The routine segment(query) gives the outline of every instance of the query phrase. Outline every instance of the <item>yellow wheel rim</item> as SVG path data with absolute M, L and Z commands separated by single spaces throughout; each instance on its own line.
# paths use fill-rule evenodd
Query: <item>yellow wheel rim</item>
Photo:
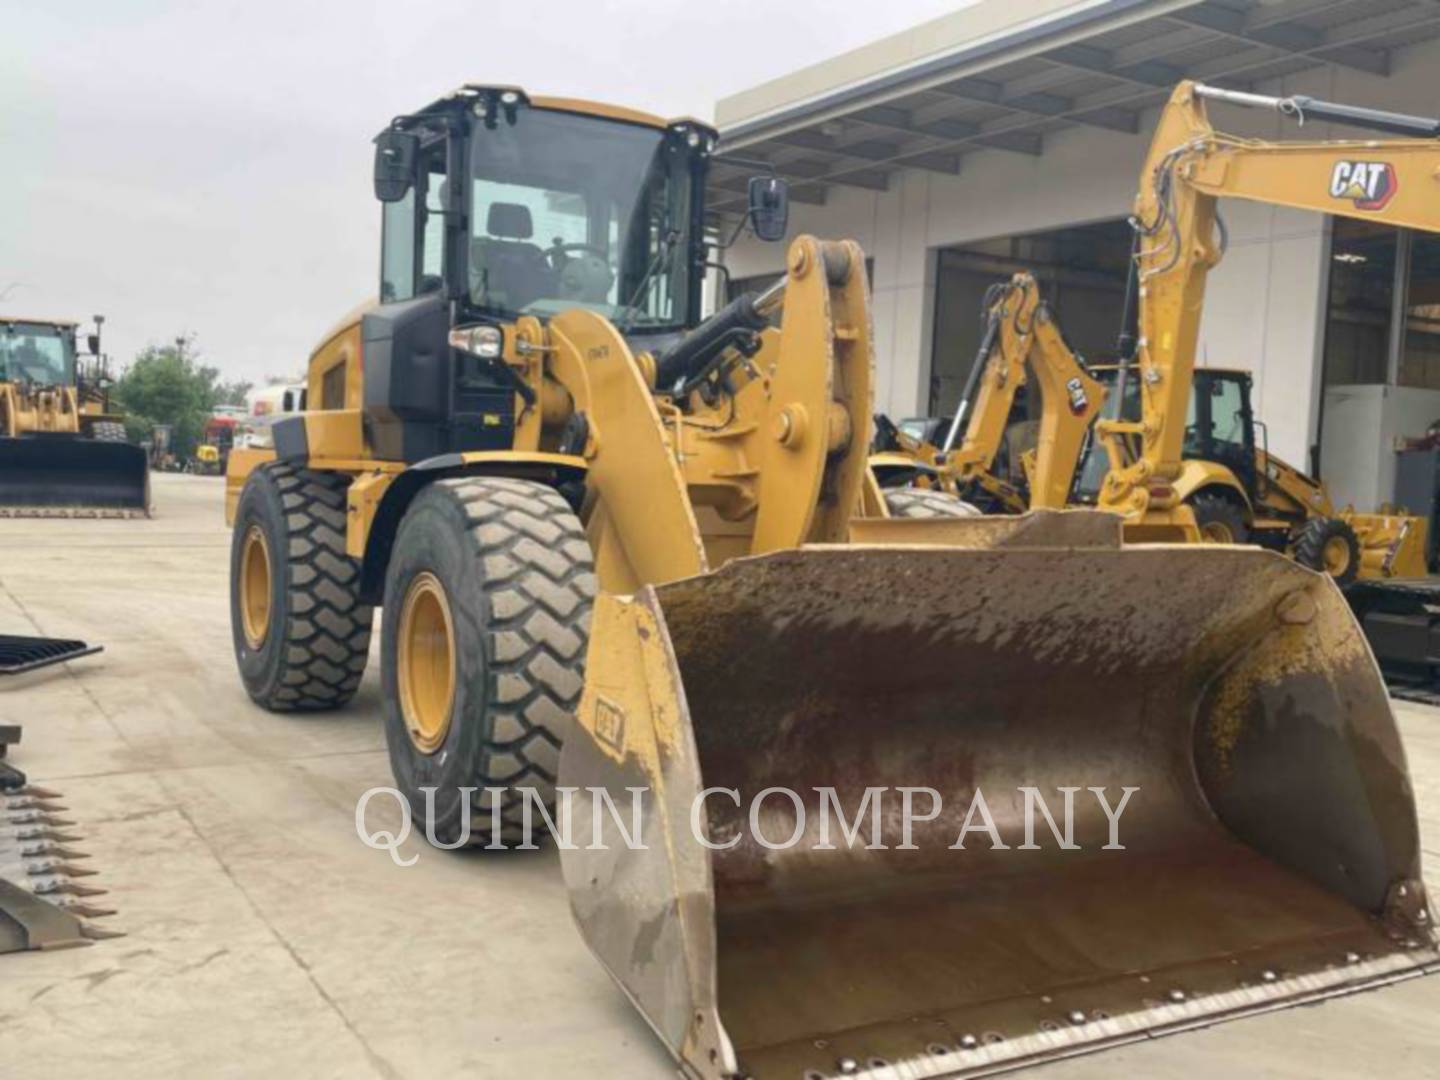
M 1323 560 L 1326 571 L 1332 576 L 1339 577 L 1344 575 L 1348 571 L 1351 559 L 1351 555 L 1349 545 L 1345 537 L 1336 535 L 1328 539 L 1323 548 Z
M 407 731 L 415 748 L 426 755 L 435 753 L 445 741 L 450 728 L 455 678 L 454 632 L 450 607 L 441 582 L 427 570 L 417 575 L 410 584 L 402 605 L 398 635 L 398 680 L 402 711 Z
M 1231 544 L 1235 542 L 1234 535 L 1229 526 L 1221 521 L 1212 521 L 1200 525 L 1200 531 L 1203 540 L 1210 543 L 1225 544 Z
M 271 610 L 271 562 L 264 532 L 258 524 L 252 524 L 245 533 L 241 552 L 239 594 L 242 626 L 247 645 L 253 650 L 261 649 L 268 635 Z

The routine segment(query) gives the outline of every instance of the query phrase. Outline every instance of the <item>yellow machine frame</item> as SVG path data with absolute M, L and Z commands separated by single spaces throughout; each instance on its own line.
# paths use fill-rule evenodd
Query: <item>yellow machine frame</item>
M 384 550 L 409 502 L 430 479 L 463 473 L 583 479 L 596 510 L 587 523 L 601 585 L 606 591 L 630 592 L 641 582 L 667 581 L 704 572 L 729 558 L 793 547 L 808 541 L 843 542 L 853 505 L 884 517 L 877 491 L 868 484 L 864 449 L 869 443 L 870 331 L 861 252 L 853 242 L 827 243 L 801 236 L 788 249 L 783 326 L 761 332 L 761 351 L 731 377 L 735 399 L 708 403 L 697 389 L 683 411 L 654 389 L 655 359 L 646 352 L 636 356 L 607 319 L 579 309 L 542 321 L 527 316 L 504 328 L 503 358 L 536 394 L 536 405 L 520 405 L 513 450 L 462 453 L 417 466 L 374 458 L 363 437 L 360 309 L 330 335 L 310 358 L 308 402 L 324 402 L 323 386 L 336 368 L 343 368 L 344 407 L 298 413 L 310 452 L 290 458 L 268 449 L 238 449 L 231 453 L 227 475 L 226 521 L 232 524 L 240 491 L 253 468 L 276 457 L 307 468 L 354 475 L 347 492 L 346 552 L 363 561 L 366 587 L 379 587 Z M 588 418 L 587 442 L 579 454 L 558 453 L 561 428 L 578 411 Z M 760 499 L 760 490 L 775 485 L 793 493 L 791 498 Z M 654 423 L 637 422 L 633 412 L 652 415 Z
M 1107 393 L 1070 349 L 1032 274 L 1021 272 L 996 289 L 987 307 L 986 331 L 974 370 L 943 446 L 937 447 L 901 436 L 901 451 L 873 455 L 871 462 L 877 473 L 912 471 L 917 462 L 923 466 L 920 483 L 962 495 L 977 487 L 1009 512 L 1065 508 L 1089 428 L 1102 409 Z M 1032 373 L 1041 390 L 1043 409 L 1036 446 L 1022 456 L 1029 496 L 993 473 L 1018 391 Z M 949 449 L 964 422 L 964 437 L 957 449 Z

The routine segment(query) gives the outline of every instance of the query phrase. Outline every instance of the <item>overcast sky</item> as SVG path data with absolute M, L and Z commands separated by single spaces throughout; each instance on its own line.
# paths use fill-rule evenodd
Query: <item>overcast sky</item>
M 392 116 L 423 105 L 465 81 L 518 84 L 539 93 L 607 100 L 666 115 L 710 116 L 718 98 L 965 5 L 964 0 L 734 0 L 711 3 L 628 0 L 424 0 L 369 5 L 361 0 L 246 0 L 166 2 L 159 0 L 0 0 L 0 141 L 0 205 L 0 295 L 0 313 L 83 318 L 105 313 L 108 352 L 123 365 L 143 346 L 191 333 L 208 359 L 230 376 L 253 380 L 302 370 L 310 348 L 334 321 L 374 290 L 377 276 L 379 205 L 371 196 L 371 138 Z

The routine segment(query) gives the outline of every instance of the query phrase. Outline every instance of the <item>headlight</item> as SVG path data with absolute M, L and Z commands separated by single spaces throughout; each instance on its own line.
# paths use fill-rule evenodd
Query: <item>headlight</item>
M 451 329 L 449 336 L 449 342 L 452 347 L 478 357 L 489 359 L 497 359 L 501 357 L 503 349 L 503 334 L 499 328 L 487 325 Z

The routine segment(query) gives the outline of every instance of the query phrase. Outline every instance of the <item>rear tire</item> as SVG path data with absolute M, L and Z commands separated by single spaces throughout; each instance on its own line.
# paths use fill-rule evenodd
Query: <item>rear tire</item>
M 1341 519 L 1318 517 L 1306 521 L 1297 532 L 1293 548 L 1293 556 L 1297 562 L 1309 568 L 1330 575 L 1341 587 L 1352 583 L 1358 575 L 1361 558 L 1361 550 L 1357 535 L 1349 524 Z
M 397 788 L 406 796 L 415 819 L 439 845 L 454 846 L 464 838 L 466 801 L 470 808 L 469 844 L 492 841 L 489 788 L 502 788 L 500 840 L 521 837 L 523 789 L 534 789 L 547 809 L 553 807 L 560 751 L 580 701 L 591 610 L 597 587 L 591 550 L 582 526 L 564 497 L 548 486 L 517 479 L 478 477 L 437 480 L 416 497 L 401 522 L 386 573 L 382 646 L 386 738 Z M 433 813 L 427 813 L 424 788 L 434 788 Z M 448 687 L 436 700 L 435 684 Z M 482 789 L 467 796 L 460 789 Z
M 272 711 L 313 711 L 337 708 L 350 700 L 358 689 L 368 658 L 374 608 L 359 599 L 360 564 L 345 553 L 347 478 L 342 475 L 298 469 L 278 462 L 256 469 L 247 480 L 237 507 L 231 554 L 231 617 L 234 648 L 244 687 L 255 702 Z
M 891 518 L 958 518 L 979 516 L 980 512 L 975 506 L 943 491 L 915 488 L 885 489 L 884 496 Z
M 1250 533 L 1244 518 L 1244 511 L 1233 500 L 1217 494 L 1202 492 L 1191 497 L 1188 501 L 1192 509 L 1203 540 L 1208 543 L 1227 544 L 1243 544 L 1248 542 Z
M 90 426 L 91 437 L 97 441 L 114 442 L 128 442 L 126 430 L 123 423 L 112 421 L 97 421 Z

